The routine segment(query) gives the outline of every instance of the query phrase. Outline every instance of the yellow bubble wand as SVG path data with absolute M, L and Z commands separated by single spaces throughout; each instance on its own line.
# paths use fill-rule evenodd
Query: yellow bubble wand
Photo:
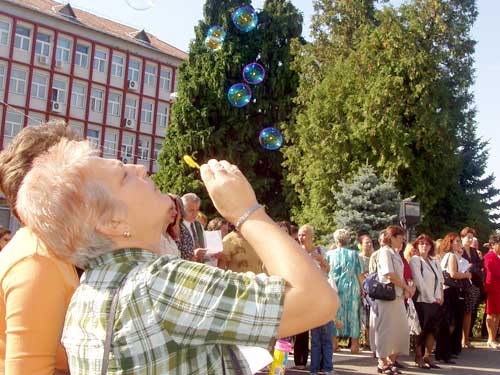
M 197 169 L 200 169 L 200 165 L 190 156 L 188 155 L 184 155 L 183 158 L 184 161 L 189 167 Z

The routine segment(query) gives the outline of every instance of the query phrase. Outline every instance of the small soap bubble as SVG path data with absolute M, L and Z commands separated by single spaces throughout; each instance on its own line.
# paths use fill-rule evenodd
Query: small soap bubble
M 213 37 L 207 36 L 205 39 L 204 43 L 206 48 L 212 51 L 217 51 L 221 49 L 223 44 L 223 42 L 219 39 Z
M 262 147 L 267 150 L 278 150 L 283 144 L 283 137 L 280 131 L 273 127 L 269 127 L 262 130 L 259 135 L 259 142 Z
M 240 7 L 233 13 L 232 18 L 234 25 L 241 31 L 245 32 L 249 32 L 253 30 L 257 26 L 258 22 L 258 16 L 256 12 L 253 7 L 249 6 Z
M 247 83 L 255 85 L 259 84 L 264 80 L 265 76 L 265 70 L 263 66 L 257 63 L 250 63 L 245 66 L 242 73 L 244 79 Z
M 243 83 L 238 83 L 233 85 L 232 85 L 228 91 L 227 96 L 230 103 L 233 107 L 241 108 L 245 106 L 250 102 L 252 95 L 251 90 L 249 86 Z
M 226 34 L 225 30 L 222 27 L 218 26 L 213 26 L 208 30 L 207 35 L 207 36 L 219 39 L 223 42 L 225 40 Z
M 155 6 L 157 2 L 157 0 L 126 0 L 126 3 L 132 8 L 136 10 L 147 10 Z

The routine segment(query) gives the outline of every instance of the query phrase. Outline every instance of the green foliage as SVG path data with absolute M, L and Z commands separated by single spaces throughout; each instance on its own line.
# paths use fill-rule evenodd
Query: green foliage
M 366 165 L 360 167 L 350 182 L 346 181 L 341 181 L 339 185 L 339 191 L 334 194 L 338 207 L 334 216 L 334 221 L 337 228 L 343 228 L 348 230 L 356 238 L 362 234 L 367 234 L 373 239 L 378 238 L 379 232 L 397 221 L 399 206 L 401 200 L 398 191 L 394 185 L 394 181 L 390 179 L 386 180 L 379 178 L 371 166 Z
M 302 16 L 289 0 L 267 0 L 259 16 L 259 26 L 248 34 L 238 31 L 232 23 L 231 16 L 234 10 L 243 5 L 250 5 L 249 1 L 237 1 L 207 0 L 204 9 L 204 18 L 195 29 L 196 36 L 190 45 L 189 60 L 179 68 L 177 100 L 173 107 L 171 121 L 159 159 L 160 171 L 153 177 L 162 190 L 177 193 L 194 192 L 206 197 L 198 172 L 190 169 L 182 162 L 182 155 L 189 154 L 195 156 L 199 162 L 205 162 L 212 158 L 225 159 L 237 164 L 251 182 L 260 201 L 268 206 L 270 213 L 276 218 L 288 218 L 288 213 L 283 190 L 282 154 L 278 151 L 272 152 L 263 150 L 258 143 L 258 133 L 267 126 L 279 127 L 290 120 L 294 97 L 298 83 L 298 74 L 290 69 L 290 45 L 293 39 L 300 37 L 302 30 Z M 253 100 L 247 107 L 238 109 L 231 106 L 226 97 L 227 91 L 232 84 L 243 81 L 241 70 L 246 64 L 255 61 L 261 63 L 266 68 L 266 79 L 261 85 L 252 86 Z M 226 30 L 227 36 L 222 49 L 216 53 L 205 49 L 204 40 L 208 29 L 214 25 L 220 25 Z M 213 208 L 206 205 L 203 209 L 211 213 Z
M 285 133 L 291 144 L 284 150 L 285 164 L 289 170 L 287 178 L 297 193 L 299 202 L 292 207 L 296 221 L 310 222 L 323 231 L 331 231 L 334 225 L 331 219 L 339 207 L 334 193 L 340 189 L 340 180 L 348 179 L 365 163 L 371 164 L 379 175 L 394 178 L 396 186 L 403 196 L 415 195 L 423 210 L 424 216 L 423 228 L 433 227 L 435 232 L 443 228 L 436 226 L 436 208 L 442 205 L 450 192 L 456 191 L 460 200 L 458 181 L 461 166 L 460 145 L 460 134 L 471 118 L 472 96 L 469 91 L 472 84 L 474 42 L 470 36 L 470 30 L 477 14 L 474 0 L 415 0 L 406 2 L 398 8 L 387 6 L 375 8 L 374 1 L 318 0 L 315 4 L 316 14 L 313 18 L 313 29 L 316 40 L 308 46 L 296 46 L 294 66 L 301 73 L 297 99 L 296 121 Z M 449 202 L 453 210 L 460 210 L 460 201 Z M 448 222 L 448 214 L 441 211 L 442 217 L 443 223 Z

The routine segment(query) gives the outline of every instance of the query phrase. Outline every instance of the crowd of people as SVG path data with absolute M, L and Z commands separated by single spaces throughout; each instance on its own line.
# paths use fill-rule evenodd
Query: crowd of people
M 500 235 L 491 235 L 487 255 L 479 251 L 473 228 L 464 228 L 459 234 L 451 233 L 436 241 L 423 233 L 410 243 L 401 227 L 392 224 L 380 233 L 376 252 L 371 237 L 361 233 L 356 250 L 350 244 L 352 234 L 343 228 L 335 231 L 330 249 L 316 245 L 314 226 L 307 224 L 298 227 L 286 221 L 275 223 L 257 201 L 252 188 L 238 167 L 225 161 L 211 160 L 201 168 L 201 176 L 212 203 L 221 216 L 209 220 L 200 211 L 201 199 L 190 191 L 181 196 L 160 193 L 141 165 L 125 165 L 116 160 L 104 159 L 62 123 L 54 123 L 23 129 L 0 155 L 0 187 L 12 211 L 24 226 L 11 237 L 0 254 L 0 374 L 190 374 L 250 374 L 250 367 L 239 345 L 270 349 L 279 337 L 293 343 L 295 367 L 306 370 L 310 352 L 309 372 L 334 374 L 333 353 L 339 349 L 341 340 L 348 339 L 352 355 L 360 352 L 361 342 L 369 346 L 378 360 L 376 372 L 386 374 L 399 374 L 404 366 L 398 359 L 410 352 L 410 335 L 414 336 L 416 366 L 426 369 L 439 368 L 438 361 L 451 364 L 464 348 L 472 348 L 470 337 L 481 299 L 486 297 L 487 346 L 500 349 L 496 339 L 500 318 Z M 207 244 L 207 230 L 220 232 L 221 247 L 215 251 Z M 388 299 L 371 293 L 371 279 L 394 293 Z

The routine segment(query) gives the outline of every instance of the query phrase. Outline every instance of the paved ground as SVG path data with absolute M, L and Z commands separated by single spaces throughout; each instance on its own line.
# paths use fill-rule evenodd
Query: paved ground
M 457 360 L 455 365 L 448 365 L 437 362 L 442 368 L 432 370 L 418 369 L 410 357 L 402 358 L 402 362 L 409 367 L 406 369 L 402 370 L 403 374 L 414 375 L 426 374 L 433 375 L 500 375 L 500 350 L 487 349 L 484 342 L 474 342 L 476 349 L 465 349 Z M 334 355 L 334 369 L 341 375 L 361 374 L 360 375 L 376 374 L 376 361 L 370 352 L 364 352 L 358 355 L 351 355 L 349 350 L 342 350 Z M 299 370 L 293 369 L 293 356 L 289 359 L 288 368 L 285 375 L 305 375 L 310 372 L 307 370 Z M 265 372 L 258 372 L 259 375 L 268 374 Z

